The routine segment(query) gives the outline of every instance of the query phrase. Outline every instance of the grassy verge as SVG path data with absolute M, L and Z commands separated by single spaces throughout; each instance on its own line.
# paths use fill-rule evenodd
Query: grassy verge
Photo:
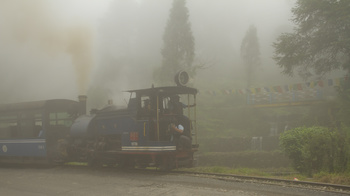
M 350 174 L 348 173 L 335 174 L 331 174 L 324 172 L 320 172 L 322 173 L 316 174 L 313 177 L 314 181 L 326 183 L 337 184 L 350 185 Z
M 317 182 L 335 184 L 350 185 L 350 173 L 338 173 L 340 174 L 322 172 L 314 175 L 312 179 L 308 177 L 300 174 L 291 168 L 233 168 L 218 166 L 213 166 L 209 167 L 182 168 L 178 170 L 185 171 L 198 172 L 213 173 L 230 174 L 241 175 L 273 178 L 289 180 L 295 180 Z M 69 165 L 87 166 L 87 163 L 75 162 L 71 162 L 66 164 Z M 154 169 L 153 167 L 149 169 Z
M 267 177 L 281 179 L 291 180 L 295 180 L 317 182 L 335 184 L 350 185 L 350 174 L 346 173 L 336 174 L 327 173 L 323 172 L 314 175 L 313 178 L 309 178 L 296 172 L 296 171 L 290 168 L 271 168 L 267 169 L 243 168 L 234 168 L 214 166 L 212 167 L 205 167 L 185 168 L 180 170 L 188 171 L 214 173 L 231 174 L 240 175 L 244 176 L 245 175 L 250 176 Z

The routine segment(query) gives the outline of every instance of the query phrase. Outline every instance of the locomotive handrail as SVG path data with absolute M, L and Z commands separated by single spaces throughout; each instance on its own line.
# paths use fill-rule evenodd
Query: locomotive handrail
M 196 94 L 194 94 L 194 116 L 195 124 L 194 122 L 195 134 L 195 144 L 198 144 L 197 135 L 197 124 L 196 109 Z
M 159 95 L 157 95 L 157 106 L 156 110 L 157 120 L 157 140 L 158 142 L 160 138 L 159 137 Z

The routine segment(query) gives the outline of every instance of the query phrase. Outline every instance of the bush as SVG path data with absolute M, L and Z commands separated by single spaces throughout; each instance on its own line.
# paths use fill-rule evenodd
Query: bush
M 312 173 L 317 173 L 321 171 L 332 172 L 334 171 L 335 166 L 344 165 L 344 161 L 343 157 L 345 156 L 344 151 L 344 140 L 340 137 L 338 132 L 332 131 L 325 127 L 300 127 L 287 131 L 280 136 L 280 144 L 283 150 L 289 158 L 293 161 L 293 165 L 296 170 L 311 177 Z M 339 167 L 343 170 L 347 168 Z

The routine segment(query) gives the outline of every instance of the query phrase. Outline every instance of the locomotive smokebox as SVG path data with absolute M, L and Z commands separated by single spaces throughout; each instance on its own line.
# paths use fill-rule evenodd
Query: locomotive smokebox
M 86 112 L 87 108 L 86 110 L 87 100 L 87 96 L 85 95 L 80 95 L 78 96 L 79 106 L 79 111 L 80 115 L 86 115 Z

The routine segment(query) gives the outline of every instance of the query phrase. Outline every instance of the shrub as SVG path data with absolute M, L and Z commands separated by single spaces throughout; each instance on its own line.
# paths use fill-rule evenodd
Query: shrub
M 337 132 L 331 131 L 325 127 L 300 127 L 287 131 L 280 136 L 280 144 L 283 150 L 289 158 L 293 161 L 293 165 L 296 170 L 304 174 L 311 176 L 313 173 L 322 171 L 333 172 L 335 164 L 339 164 L 337 158 L 339 154 L 340 139 Z

